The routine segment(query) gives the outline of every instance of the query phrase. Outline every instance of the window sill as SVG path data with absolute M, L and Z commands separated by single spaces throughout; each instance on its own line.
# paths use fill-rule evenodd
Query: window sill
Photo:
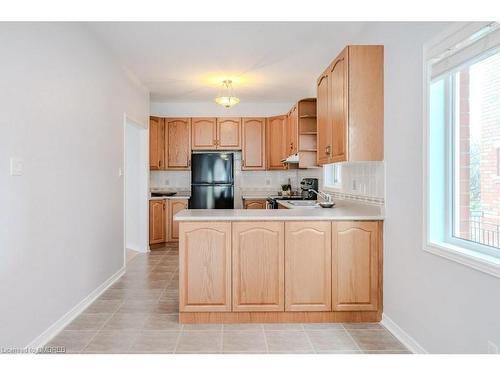
M 424 246 L 424 250 L 428 252 L 456 262 L 482 272 L 496 277 L 500 278 L 500 258 L 493 257 L 479 252 L 442 242 L 429 242 Z

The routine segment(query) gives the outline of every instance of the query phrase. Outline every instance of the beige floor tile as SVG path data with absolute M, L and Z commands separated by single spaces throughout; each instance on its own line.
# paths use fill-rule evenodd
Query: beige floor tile
M 145 332 L 143 331 L 137 336 L 132 345 L 130 349 L 130 353 L 173 353 L 175 349 L 178 339 L 180 332 Z
M 222 324 L 184 324 L 183 327 L 183 331 L 214 331 L 218 332 L 222 331 Z
M 108 289 L 97 299 L 100 300 L 121 300 L 125 299 L 127 290 L 123 289 Z
M 151 314 L 147 319 L 144 325 L 143 330 L 153 330 L 160 331 L 164 330 L 167 331 L 180 331 L 183 325 L 178 322 L 178 316 L 175 314 Z
M 138 300 L 128 299 L 123 302 L 123 304 L 119 308 L 117 312 L 120 313 L 149 313 L 157 307 L 158 303 L 159 302 L 147 300 L 142 301 Z
M 86 313 L 113 313 L 117 311 L 123 302 L 123 300 L 96 300 L 83 312 Z
M 349 329 L 348 332 L 356 342 L 362 350 L 406 350 L 406 348 L 393 336 L 386 330 L 366 329 Z
M 245 323 L 243 324 L 224 324 L 223 326 L 223 330 L 224 332 L 229 331 L 229 332 L 234 331 L 255 331 L 259 332 L 264 330 L 262 324 L 249 323 Z
M 343 323 L 343 326 L 347 329 L 374 329 L 385 330 L 385 328 L 381 325 L 378 323 Z
M 338 350 L 359 350 L 358 346 L 345 330 L 341 330 L 305 331 L 308 337 L 312 344 L 315 351 Z
M 171 314 L 178 313 L 179 309 L 179 305 L 177 301 L 174 301 L 171 300 L 167 301 L 159 301 L 154 307 L 151 311 L 152 313 L 167 314 Z
M 298 324 L 278 323 L 267 323 L 263 324 L 264 331 L 303 331 L 303 326 L 302 324 Z
M 83 351 L 85 353 L 128 353 L 131 346 L 134 340 L 137 336 L 138 332 L 108 331 L 101 331 L 94 337 Z
M 339 323 L 306 323 L 308 324 L 303 324 L 304 329 L 307 330 L 344 330 L 343 324 Z
M 201 353 L 218 353 L 221 351 L 222 343 L 222 332 L 209 332 L 194 331 L 192 332 L 181 332 L 178 343 L 176 349 L 176 353 L 179 352 L 184 353 L 188 352 Z
M 270 352 L 297 352 L 314 351 L 305 332 L 299 331 L 269 331 L 265 333 L 269 353 Z
M 263 331 L 259 332 L 247 332 L 236 331 L 232 332 L 223 332 L 223 352 L 238 352 L 240 353 L 245 352 L 265 352 L 267 348 L 265 337 Z
M 101 330 L 117 330 L 121 331 L 134 330 L 141 330 L 143 327 L 149 314 L 139 313 L 115 313 L 104 326 Z
M 108 313 L 82 313 L 67 326 L 66 325 L 65 330 L 77 330 L 96 331 L 102 328 L 105 323 L 109 320 L 112 314 Z
M 97 331 L 69 331 L 65 330 L 61 332 L 46 345 L 46 347 L 63 347 L 65 353 L 78 353 L 82 351 L 97 333 Z

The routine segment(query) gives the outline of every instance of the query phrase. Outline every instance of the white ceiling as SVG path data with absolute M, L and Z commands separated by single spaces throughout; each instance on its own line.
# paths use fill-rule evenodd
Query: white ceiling
M 227 77 L 235 79 L 234 89 L 243 102 L 293 102 L 301 98 L 315 96 L 315 82 L 317 77 L 343 47 L 353 41 L 362 28 L 364 23 L 320 22 L 225 23 L 221 22 L 154 22 L 144 23 L 120 22 L 88 23 L 91 29 L 110 47 L 120 60 L 151 91 L 151 101 L 180 102 L 212 101 L 219 91 L 219 81 Z

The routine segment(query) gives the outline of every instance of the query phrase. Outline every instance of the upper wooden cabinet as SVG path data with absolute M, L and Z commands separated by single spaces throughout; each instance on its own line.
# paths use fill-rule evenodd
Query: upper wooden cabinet
M 331 305 L 331 223 L 327 221 L 310 222 L 285 222 L 285 311 L 331 311 Z
M 241 118 L 217 118 L 217 149 L 222 150 L 237 150 L 241 149 Z
M 196 222 L 185 223 L 180 227 L 179 264 L 179 308 L 180 312 L 209 311 L 231 311 L 231 223 L 227 222 L 195 223 Z
M 238 150 L 242 148 L 241 143 L 241 118 L 191 118 L 192 138 L 192 150 Z
M 190 169 L 191 161 L 191 119 L 187 118 L 165 118 L 165 143 L 166 147 L 165 154 L 167 169 L 186 170 Z
M 215 150 L 217 147 L 217 118 L 191 118 L 192 138 L 192 150 Z
M 265 142 L 266 138 L 266 118 L 242 118 L 242 159 L 241 170 L 266 170 L 265 152 L 266 148 Z
M 233 311 L 284 311 L 284 222 L 233 222 L 232 227 L 232 268 L 233 290 Z
M 272 170 L 280 170 L 287 169 L 287 166 L 282 163 L 282 160 L 287 157 L 286 149 L 287 135 L 287 122 L 286 120 L 287 116 L 276 116 L 268 118 L 267 123 L 266 141 L 267 163 L 267 169 Z
M 150 165 L 150 170 L 159 170 L 164 168 L 164 121 L 162 118 L 154 117 L 150 117 L 149 137 L 150 147 L 149 151 Z
M 332 273 L 333 277 L 332 290 L 333 311 L 378 311 L 381 298 L 381 250 L 382 222 L 353 221 L 351 222 L 332 222 Z
M 166 200 L 150 200 L 149 205 L 149 232 L 150 244 L 156 244 L 166 242 L 167 238 L 166 229 L 167 231 L 166 220 Z
M 334 60 L 317 81 L 317 100 L 318 132 L 317 137 L 318 151 L 317 155 L 318 164 L 322 164 L 346 161 L 381 161 L 384 157 L 383 145 L 384 133 L 383 113 L 384 109 L 383 58 L 384 51 L 382 46 L 375 45 L 365 46 L 347 46 Z

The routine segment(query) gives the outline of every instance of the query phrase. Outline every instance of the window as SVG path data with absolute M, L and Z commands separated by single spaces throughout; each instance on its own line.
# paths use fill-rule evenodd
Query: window
M 323 172 L 324 188 L 328 188 L 339 189 L 341 188 L 341 164 L 328 164 L 323 166 Z
M 470 30 L 470 35 L 450 46 L 442 45 L 435 49 L 427 61 L 428 123 L 425 134 L 426 154 L 425 223 L 424 227 L 427 249 L 440 248 L 470 257 L 476 257 L 482 262 L 498 265 L 498 275 L 500 275 L 500 186 L 498 182 L 500 153 L 497 146 L 500 141 L 500 28 L 496 22 L 477 29 L 480 24 L 474 23 L 461 30 Z

